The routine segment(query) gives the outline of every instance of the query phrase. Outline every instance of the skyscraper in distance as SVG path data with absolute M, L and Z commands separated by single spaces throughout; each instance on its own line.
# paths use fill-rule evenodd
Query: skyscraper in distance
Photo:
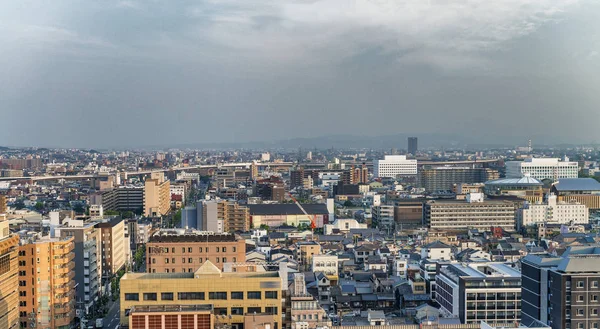
M 416 155 L 418 148 L 418 141 L 417 137 L 408 137 L 408 153 L 414 155 Z

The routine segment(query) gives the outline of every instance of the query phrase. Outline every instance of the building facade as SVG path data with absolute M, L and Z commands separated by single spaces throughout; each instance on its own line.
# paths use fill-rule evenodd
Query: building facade
M 116 274 L 120 269 L 124 268 L 128 259 L 129 241 L 126 239 L 124 230 L 125 222 L 121 217 L 116 216 L 111 218 L 105 219 L 97 223 L 96 227 L 100 230 L 102 255 L 101 259 L 102 263 L 102 278 L 107 279 Z
M 378 206 L 372 206 L 372 223 L 377 227 L 382 229 L 393 228 L 395 223 L 394 218 L 394 206 L 388 205 L 382 205 Z
M 403 155 L 385 155 L 383 159 L 374 160 L 373 165 L 374 177 L 387 178 L 395 178 L 399 176 L 412 176 L 417 175 L 417 160 L 413 159 L 407 159 L 407 157 Z
M 11 235 L 9 229 L 9 225 L 5 215 L 0 215 L 0 328 L 14 329 L 19 328 L 19 263 L 18 259 L 19 249 L 19 239 L 18 235 Z
M 170 210 L 170 202 L 171 198 L 170 191 L 170 181 L 165 179 L 163 172 L 159 173 L 152 173 L 150 178 L 145 180 L 144 191 L 144 215 L 148 217 L 159 217 L 167 214 Z
M 430 229 L 438 230 L 457 231 L 465 231 L 472 228 L 487 230 L 491 227 L 500 227 L 507 231 L 515 231 L 515 207 L 514 203 L 509 201 L 489 200 L 481 200 L 479 201 L 437 200 L 428 201 L 425 205 L 425 218 Z
M 528 226 L 540 224 L 563 224 L 567 225 L 578 224 L 589 224 L 589 211 L 586 205 L 574 202 L 557 202 L 557 197 L 553 194 L 548 196 L 546 203 L 525 203 L 522 208 L 519 208 L 517 212 L 517 222 L 519 226 Z
M 94 204 L 102 205 L 104 211 L 110 210 L 117 211 L 142 211 L 144 206 L 144 188 L 135 186 L 119 186 L 119 187 L 91 196 L 90 201 Z
M 463 183 L 468 184 L 482 183 L 499 178 L 499 172 L 493 169 L 487 168 L 455 167 L 436 167 L 438 168 L 423 169 L 419 171 L 418 180 L 418 186 L 429 192 L 444 191 L 451 191 L 454 185 Z
M 563 178 L 578 178 L 579 167 L 577 162 L 571 162 L 568 158 L 563 161 L 558 158 L 529 158 L 522 161 L 510 161 L 506 162 L 506 178 L 518 178 L 522 177 L 526 174 L 529 174 L 530 176 L 539 180 L 544 180 L 546 179 L 554 181 Z
M 408 137 L 408 146 L 407 150 L 409 154 L 416 155 L 418 150 L 418 138 L 416 137 Z

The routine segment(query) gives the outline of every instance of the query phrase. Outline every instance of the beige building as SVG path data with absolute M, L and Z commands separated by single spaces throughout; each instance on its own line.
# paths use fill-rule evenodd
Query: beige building
M 141 306 L 184 305 L 196 305 L 209 304 L 213 306 L 214 314 L 220 317 L 220 324 L 229 326 L 233 329 L 239 329 L 246 328 L 245 323 L 256 315 L 257 317 L 265 315 L 263 322 L 255 328 L 259 329 L 276 328 L 282 328 L 283 300 L 283 290 L 287 288 L 287 270 L 286 266 L 281 266 L 279 272 L 223 272 L 211 262 L 207 261 L 195 273 L 125 273 L 120 282 L 120 321 L 121 325 L 126 325 L 130 322 L 127 316 L 132 309 Z
M 96 226 L 100 231 L 100 235 L 102 258 L 102 278 L 109 278 L 116 274 L 117 271 L 124 267 L 128 259 L 129 241 L 125 238 L 124 225 L 124 220 L 120 217 L 116 216 L 98 222 Z
M 207 261 L 211 261 L 215 266 L 222 270 L 225 263 L 230 262 L 236 263 L 246 261 L 246 249 L 245 240 L 239 236 L 226 233 L 222 234 L 210 232 L 190 230 L 177 229 L 175 230 L 161 230 L 152 235 L 146 245 L 146 252 L 147 262 L 146 269 L 148 273 L 177 273 L 194 272 L 203 264 Z
M 5 215 L 0 215 L 0 328 L 14 329 L 19 327 L 19 285 L 18 278 L 19 270 L 18 266 L 19 238 L 17 235 L 11 235 L 9 229 L 9 225 Z
M 5 195 L 0 194 L 0 214 L 5 214 L 7 211 L 7 199 Z
M 22 237 L 19 249 L 19 302 L 20 324 L 22 328 L 45 328 L 68 329 L 73 323 L 75 316 L 75 288 L 74 238 L 62 239 L 46 237 L 39 237 L 37 233 L 29 236 Z
M 144 189 L 144 215 L 150 217 L 159 217 L 166 214 L 170 211 L 170 201 L 171 197 L 170 192 L 170 182 L 165 179 L 164 175 L 161 171 L 160 173 L 152 173 L 150 178 L 146 179 Z
M 293 284 L 292 283 L 293 290 L 290 297 L 291 311 L 291 329 L 313 329 L 325 327 L 331 327 L 331 323 L 325 311 L 310 293 L 309 295 L 306 290 L 304 274 L 295 272 Z

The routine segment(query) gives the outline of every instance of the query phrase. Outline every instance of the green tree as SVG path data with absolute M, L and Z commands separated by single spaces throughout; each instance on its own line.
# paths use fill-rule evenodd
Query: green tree
M 44 204 L 43 203 L 38 201 L 34 206 L 34 207 L 38 212 L 42 210 L 44 208 Z
M 267 232 L 270 231 L 270 227 L 269 226 L 265 224 L 261 224 L 260 227 L 260 229 L 265 230 L 267 230 Z
M 353 204 L 350 200 L 346 200 L 343 205 L 345 206 L 343 207 L 353 207 Z
M 113 210 L 106 210 L 105 212 L 104 210 L 104 215 L 107 216 L 116 216 L 120 215 L 120 212 Z

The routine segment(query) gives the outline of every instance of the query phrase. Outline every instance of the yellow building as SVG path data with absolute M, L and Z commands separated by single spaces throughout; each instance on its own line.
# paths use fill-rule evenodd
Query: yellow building
M 6 328 L 10 329 L 19 327 L 19 295 L 18 272 L 18 254 L 19 236 L 9 234 L 9 225 L 5 215 L 0 215 L 0 328 Z
M 74 238 L 62 239 L 45 237 L 39 238 L 35 235 L 22 238 L 19 250 L 19 303 L 20 323 L 22 328 L 50 328 L 65 329 L 70 328 L 75 316 L 75 291 L 74 252 Z
M 7 199 L 5 195 L 0 194 L 0 214 L 3 214 L 7 212 Z
M 221 316 L 223 324 L 231 325 L 233 329 L 242 329 L 247 317 L 268 315 L 267 319 L 272 320 L 272 329 L 282 329 L 282 289 L 287 288 L 287 268 L 283 265 L 278 272 L 223 272 L 208 260 L 195 273 L 158 273 L 154 274 L 138 273 L 126 273 L 120 281 L 121 315 L 120 321 L 121 325 L 126 325 L 130 322 L 126 315 L 135 307 L 144 306 L 173 305 L 189 305 L 208 304 L 213 305 L 215 316 Z
M 165 180 L 164 174 L 162 172 L 158 173 L 152 173 L 150 178 L 145 180 L 144 195 L 144 216 L 157 217 L 167 214 L 170 210 L 170 201 L 171 197 L 170 192 L 170 184 L 169 180 Z

